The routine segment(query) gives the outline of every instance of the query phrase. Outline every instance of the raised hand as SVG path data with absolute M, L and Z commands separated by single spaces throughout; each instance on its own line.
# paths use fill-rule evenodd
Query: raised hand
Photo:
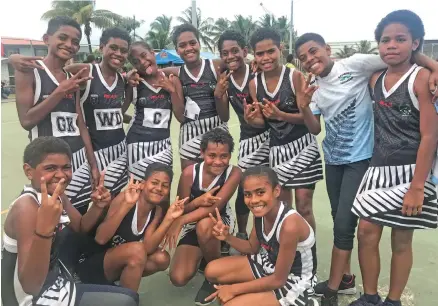
M 83 68 L 75 75 L 68 79 L 62 81 L 59 85 L 57 89 L 66 94 L 72 93 L 75 92 L 80 89 L 80 85 L 85 82 L 93 78 L 90 76 L 81 77 L 84 72 L 87 71 L 87 68 Z
M 37 60 L 43 60 L 44 58 L 45 57 L 29 56 L 23 56 L 18 54 L 14 54 L 9 57 L 8 61 L 14 68 L 15 69 L 22 72 L 28 72 L 33 71 L 34 68 L 40 69 L 44 70 L 44 67 L 37 63 Z
M 220 74 L 214 93 L 215 97 L 220 98 L 227 92 L 229 85 L 229 79 L 230 75 L 234 72 L 231 70 L 229 72 L 225 71 L 224 72 Z
M 219 190 L 222 187 L 220 186 L 216 186 L 198 198 L 197 197 L 198 205 L 204 207 L 209 207 L 216 204 L 222 198 L 214 196 L 215 192 Z
M 162 70 L 158 70 L 158 73 L 159 77 L 157 83 L 153 84 L 153 86 L 157 88 L 161 88 L 165 90 L 170 93 L 174 93 L 176 89 L 175 90 L 175 86 L 174 82 L 175 76 L 172 74 L 170 74 L 168 78 Z
M 55 190 L 50 198 L 49 197 L 47 189 L 47 185 L 45 179 L 41 177 L 41 204 L 39 208 L 38 207 L 36 226 L 36 231 L 39 235 L 48 236 L 52 236 L 59 222 L 63 209 L 63 207 L 59 197 L 64 194 L 65 188 L 65 179 L 61 179 L 57 184 Z
M 260 105 L 258 102 L 254 102 L 251 104 L 247 104 L 247 102 L 245 98 L 243 101 L 244 115 L 244 117 L 245 121 L 249 123 L 251 122 L 258 117 L 261 113 Z
M 209 215 L 211 220 L 213 221 L 214 225 L 212 232 L 215 237 L 219 240 L 222 241 L 226 240 L 229 235 L 229 226 L 225 225 L 223 222 L 218 209 L 217 207 L 215 208 L 216 214 L 216 219 L 210 212 Z
M 186 202 L 187 202 L 189 198 L 187 197 L 184 199 L 180 200 L 178 196 L 177 196 L 175 200 L 170 206 L 167 211 L 165 218 L 172 221 L 176 219 L 181 216 L 184 212 L 184 206 Z
M 314 93 L 318 88 L 318 86 L 312 85 L 310 85 L 313 76 L 310 72 L 306 80 L 305 81 L 304 75 L 300 73 L 301 83 L 301 87 L 298 88 L 297 93 L 297 103 L 299 108 L 303 109 L 309 107 L 312 97 Z
M 281 112 L 275 104 L 271 102 L 266 99 L 263 99 L 265 103 L 266 104 L 262 105 L 262 112 L 264 116 L 265 117 L 269 119 L 281 120 Z
M 136 69 L 132 69 L 132 70 L 128 72 L 126 76 L 127 82 L 128 82 L 130 86 L 135 87 L 139 85 L 140 81 L 143 81 L 143 78 L 141 78 Z
M 125 196 L 125 200 L 126 204 L 130 207 L 133 207 L 137 202 L 141 193 L 143 186 L 143 184 L 139 182 L 134 182 L 134 177 L 131 173 L 131 177 L 128 185 L 126 189 L 124 194 Z
M 105 172 L 103 171 L 100 175 L 99 179 L 98 184 L 91 194 L 91 199 L 93 203 L 93 205 L 95 205 L 100 208 L 104 208 L 108 206 L 110 203 L 112 199 L 111 194 L 108 189 L 104 186 Z

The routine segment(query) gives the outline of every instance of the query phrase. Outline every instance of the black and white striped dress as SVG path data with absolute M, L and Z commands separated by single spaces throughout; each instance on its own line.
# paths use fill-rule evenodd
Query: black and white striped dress
M 118 72 L 114 82 L 111 86 L 106 83 L 98 64 L 90 65 L 90 75 L 94 78 L 88 81 L 85 91 L 81 98 L 81 106 L 85 121 L 88 128 L 94 151 L 96 160 L 100 171 L 105 170 L 105 186 L 113 194 L 118 194 L 124 187 L 127 183 L 128 179 L 127 160 L 127 149 L 124 129 L 123 128 L 123 119 L 122 106 L 124 101 L 125 85 L 123 78 Z
M 210 130 L 217 128 L 228 130 L 227 124 L 220 119 L 217 113 L 214 93 L 217 82 L 217 78 L 216 71 L 211 60 L 206 60 L 202 59 L 202 65 L 198 76 L 194 77 L 185 64 L 179 69 L 179 78 L 182 84 L 185 103 L 185 120 L 180 129 L 179 147 L 179 151 L 181 159 L 198 161 L 200 158 L 200 143 L 203 135 Z
M 249 84 L 253 78 L 250 74 L 250 70 L 249 65 L 246 65 L 246 70 L 244 79 L 242 85 L 238 85 L 231 73 L 230 77 L 230 81 L 228 90 L 228 94 L 230 103 L 238 117 L 240 125 L 240 137 L 239 150 L 238 165 L 243 171 L 251 167 L 263 165 L 269 165 L 269 134 L 268 127 L 258 128 L 252 126 L 247 123 L 244 118 L 244 111 L 243 104 L 244 98 L 248 104 L 253 102 L 249 93 Z
M 316 137 L 310 133 L 304 124 L 294 124 L 283 121 L 271 119 L 266 119 L 270 129 L 270 154 L 269 158 L 270 166 L 277 174 L 280 182 L 282 186 L 294 188 L 304 187 L 315 183 L 323 179 L 322 162 Z M 293 74 L 294 70 L 283 66 L 279 81 L 273 93 L 269 92 L 267 86 L 264 73 L 256 74 L 256 85 L 257 99 L 261 104 L 264 98 L 276 105 L 279 110 L 288 113 L 299 113 L 293 83 Z
M 316 273 L 317 266 L 316 249 L 316 242 L 313 229 L 309 226 L 310 234 L 306 240 L 298 243 L 294 260 L 286 284 L 282 287 L 273 291 L 281 306 L 293 305 L 294 306 L 302 306 L 307 305 L 308 299 L 306 290 L 310 289 L 312 280 Z M 283 222 L 288 217 L 294 214 L 298 214 L 295 210 L 286 208 L 285 204 L 281 203 L 275 222 L 270 232 L 267 235 L 264 230 L 264 225 L 263 218 L 255 218 L 254 224 L 257 236 L 261 246 L 259 253 L 247 256 L 254 276 L 256 279 L 268 276 L 274 273 L 277 259 L 280 249 L 280 234 Z
M 170 127 L 172 116 L 172 106 L 170 94 L 163 89 L 154 87 L 145 81 L 142 81 L 134 90 L 134 98 L 133 103 L 135 106 L 135 113 L 127 135 L 128 155 L 128 168 L 130 173 L 134 175 L 135 179 L 140 180 L 144 179 L 147 166 L 153 163 L 158 162 L 172 166 L 172 149 L 170 135 Z
M 43 306 L 74 306 L 76 297 L 76 288 L 73 279 L 68 270 L 58 258 L 59 249 L 64 239 L 62 229 L 71 221 L 64 210 L 55 232 L 55 238 L 53 239 L 50 254 L 50 259 L 49 270 L 45 281 L 39 294 L 34 297 L 24 292 L 18 277 L 18 249 L 17 240 L 13 239 L 3 232 L 2 247 L 2 299 L 3 305 L 11 305 L 28 306 L 32 305 Z M 20 196 L 16 199 L 12 205 L 19 199 L 23 197 L 30 197 L 34 199 L 37 205 L 41 205 L 41 194 L 29 186 L 25 186 Z
M 90 168 L 86 155 L 84 144 L 77 124 L 77 118 L 75 94 L 69 94 L 64 97 L 43 120 L 33 127 L 29 134 L 31 141 L 42 136 L 52 136 L 60 138 L 66 141 L 70 146 L 72 153 L 72 179 L 65 192 L 74 206 L 79 209 L 88 205 L 90 201 L 91 191 Z M 43 70 L 39 69 L 34 69 L 35 85 L 34 106 L 45 100 L 60 84 L 42 60 L 37 62 L 46 69 Z M 68 79 L 70 76 L 66 73 Z
M 352 210 L 359 217 L 374 223 L 395 228 L 412 229 L 418 229 L 437 228 L 438 222 L 438 211 L 436 186 L 431 182 L 430 178 L 425 182 L 424 191 L 424 200 L 421 214 L 414 216 L 405 216 L 401 214 L 404 197 L 409 188 L 415 172 L 417 155 L 421 140 L 420 127 L 420 117 L 419 104 L 414 92 L 414 82 L 420 67 L 414 65 L 388 92 L 384 84 L 386 72 L 382 73 L 376 82 L 374 90 L 374 102 L 375 140 L 374 150 L 369 169 L 366 173 L 359 188 Z

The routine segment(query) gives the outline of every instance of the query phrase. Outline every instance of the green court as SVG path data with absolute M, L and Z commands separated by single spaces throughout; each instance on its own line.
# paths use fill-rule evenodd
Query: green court
M 27 181 L 22 171 L 22 157 L 23 151 L 28 141 L 28 133 L 20 127 L 14 102 L 1 104 L 2 118 L 2 164 L 2 193 L 1 198 L 2 202 L 1 211 L 3 222 L 9 205 L 20 192 Z M 432 306 L 438 304 L 438 297 L 436 292 L 438 285 L 438 280 L 434 278 L 438 272 L 438 233 L 434 231 L 417 231 L 414 240 L 414 264 L 409 282 L 403 297 L 403 305 Z M 161 273 L 143 279 L 140 292 L 141 305 L 156 306 L 168 306 L 172 305 L 189 306 L 194 305 L 194 298 L 203 280 L 202 275 L 198 274 L 186 287 L 176 288 L 171 284 L 167 273 Z M 332 221 L 324 182 L 319 182 L 317 186 L 314 198 L 314 208 L 317 225 L 318 265 L 318 278 L 322 280 L 326 279 L 329 272 L 332 241 Z M 380 252 L 381 256 L 380 295 L 385 296 L 388 289 L 390 261 L 391 252 L 389 231 L 387 229 L 382 238 Z M 174 153 L 174 166 L 175 176 L 172 187 L 172 198 L 175 194 L 180 172 L 180 163 L 177 151 L 178 141 L 179 124 L 174 118 L 172 126 L 172 141 Z M 357 276 L 357 287 L 359 292 L 362 291 L 360 273 L 357 257 L 357 249 L 352 256 L 352 270 Z M 237 144 L 239 133 L 239 123 L 233 113 L 229 124 L 230 130 Z M 339 305 L 343 306 L 348 304 L 353 298 L 348 299 L 341 297 Z M 233 153 L 233 163 L 236 163 L 237 153 Z M 322 141 L 322 135 L 318 139 Z

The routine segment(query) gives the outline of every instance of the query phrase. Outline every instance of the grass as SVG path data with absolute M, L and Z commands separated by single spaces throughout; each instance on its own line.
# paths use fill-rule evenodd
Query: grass
M 19 123 L 14 103 L 2 103 L 1 107 L 2 115 L 1 121 L 2 151 L 1 157 L 2 223 L 6 215 L 6 211 L 10 204 L 20 193 L 23 185 L 27 182 L 22 170 L 22 156 L 24 148 L 28 142 L 27 132 L 22 129 Z M 438 272 L 438 241 L 436 231 L 416 231 L 414 241 L 414 264 L 409 281 L 402 300 L 404 306 L 430 306 L 437 305 L 437 296 L 435 291 L 438 285 L 438 281 L 434 278 Z M 143 279 L 139 293 L 141 297 L 141 305 L 156 306 L 192 306 L 195 295 L 203 280 L 202 275 L 198 275 L 184 288 L 175 288 L 170 282 L 167 271 Z M 317 227 L 318 267 L 318 276 L 320 280 L 326 279 L 329 273 L 332 242 L 332 222 L 329 203 L 324 182 L 319 182 L 317 186 L 314 198 L 314 209 Z M 390 259 L 391 255 L 390 242 L 390 231 L 386 229 L 382 237 L 380 249 L 382 270 L 381 268 L 379 291 L 383 297 L 388 292 Z M 172 125 L 172 139 L 174 155 L 174 164 L 175 178 L 172 185 L 172 197 L 175 196 L 177 184 L 180 173 L 180 163 L 177 149 L 179 128 L 177 122 L 174 118 Z M 360 283 L 361 283 L 359 266 L 357 260 L 357 248 L 354 249 L 352 257 L 352 271 L 358 276 L 357 280 L 358 290 L 361 291 Z M 239 125 L 237 119 L 233 114 L 229 124 L 231 133 L 237 144 L 239 132 Z M 339 301 L 340 306 L 348 305 L 350 299 L 343 297 Z M 232 161 L 235 165 L 237 155 L 235 151 Z M 322 134 L 318 139 L 322 141 Z M 231 202 L 234 207 L 234 198 Z

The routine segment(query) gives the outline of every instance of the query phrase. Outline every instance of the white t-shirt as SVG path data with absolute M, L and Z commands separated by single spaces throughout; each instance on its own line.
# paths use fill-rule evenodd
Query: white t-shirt
M 378 55 L 356 54 L 348 58 L 335 62 L 331 71 L 326 77 L 316 77 L 316 83 L 319 87 L 313 96 L 311 107 L 314 114 L 321 114 L 324 119 L 326 130 L 326 136 L 323 142 L 324 157 L 326 164 L 337 165 L 347 164 L 367 159 L 372 156 L 374 141 L 374 129 L 372 99 L 368 87 L 369 80 L 373 73 L 387 67 Z

